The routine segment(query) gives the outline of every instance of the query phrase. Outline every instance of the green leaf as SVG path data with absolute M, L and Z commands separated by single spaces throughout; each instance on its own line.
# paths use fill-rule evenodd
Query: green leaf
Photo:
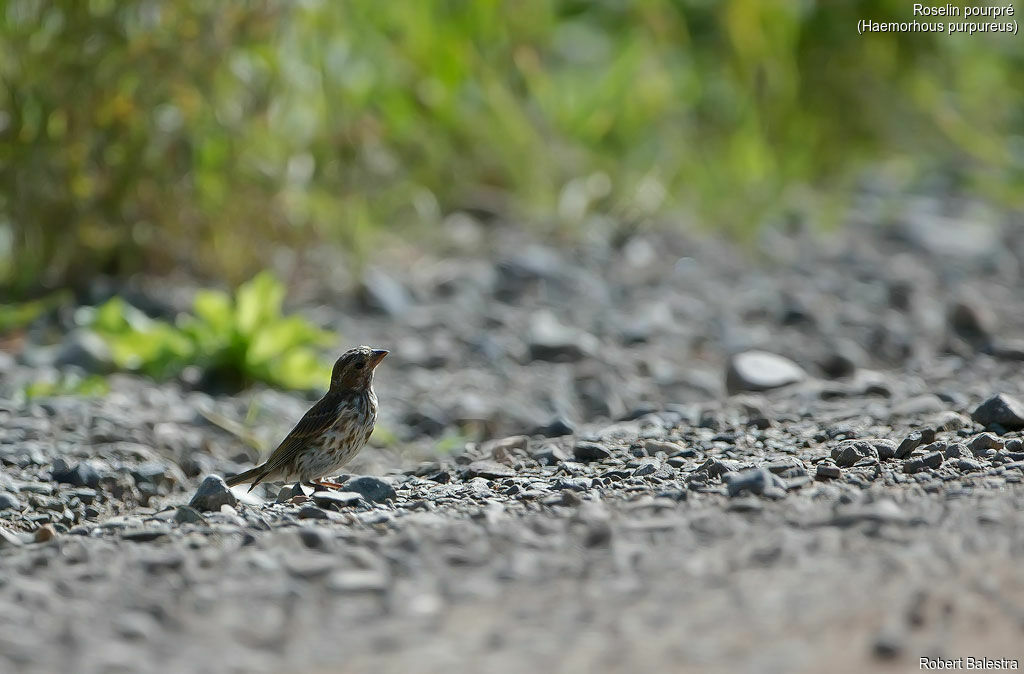
M 194 298 L 193 306 L 196 316 L 204 322 L 206 327 L 214 333 L 220 333 L 226 341 L 233 329 L 234 313 L 231 298 L 224 292 L 217 290 L 199 290 Z
M 236 324 L 240 333 L 247 336 L 253 335 L 258 328 L 279 318 L 281 307 L 285 294 L 285 289 L 282 283 L 269 272 L 261 272 L 248 282 L 240 286 L 236 294 Z

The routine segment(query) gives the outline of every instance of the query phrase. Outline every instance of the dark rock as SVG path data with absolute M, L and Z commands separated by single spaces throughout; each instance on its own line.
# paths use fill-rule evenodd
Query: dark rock
M 943 461 L 942 452 L 934 451 L 922 456 L 913 458 L 905 461 L 903 468 L 904 472 L 908 474 L 918 473 L 926 468 L 936 468 L 940 467 Z
M 310 504 L 307 504 L 300 508 L 296 515 L 298 519 L 311 519 L 326 520 L 331 518 L 328 512 L 320 508 Z
M 561 478 L 557 480 L 554 486 L 555 489 L 563 490 L 584 491 L 590 489 L 593 484 L 593 480 L 590 478 Z
M 208 521 L 200 512 L 193 507 L 189 506 L 179 506 L 176 510 L 174 517 L 175 521 L 180 524 L 192 524 L 207 525 Z
M 705 471 L 709 477 L 713 478 L 724 475 L 726 473 L 734 470 L 733 465 L 716 458 L 708 458 L 702 465 L 698 467 L 698 472 Z
M 879 460 L 887 460 L 895 457 L 898 449 L 897 445 L 893 440 L 879 438 L 868 441 L 875 449 L 878 455 Z
M 920 457 L 915 457 L 906 460 L 903 465 L 903 472 L 907 474 L 914 474 L 922 471 L 925 467 L 924 460 Z
M 492 460 L 479 460 L 471 463 L 464 469 L 465 479 L 470 479 L 474 477 L 481 477 L 486 479 L 493 480 L 508 477 L 513 477 L 517 475 L 516 471 L 509 466 Z
M 609 458 L 613 455 L 610 450 L 602 445 L 594 442 L 582 441 L 578 441 L 574 447 L 573 454 L 576 460 L 586 462 L 601 461 Z
M 815 474 L 816 480 L 827 480 L 840 478 L 842 474 L 841 469 L 833 463 L 826 461 L 822 461 L 817 464 Z
M 987 342 L 995 332 L 997 321 L 994 313 L 977 298 L 970 299 L 962 298 L 953 303 L 948 309 L 948 321 L 953 332 L 966 341 L 974 344 Z
M 364 476 L 350 480 L 344 484 L 344 491 L 348 491 L 358 493 L 364 498 L 369 501 L 380 503 L 397 498 L 397 494 L 390 483 L 382 479 L 370 476 Z
M 295 496 L 306 496 L 305 492 L 301 484 L 293 484 L 285 484 L 279 491 L 275 501 L 277 503 L 285 503 L 290 502 Z
M 640 477 L 653 474 L 661 469 L 661 462 L 657 459 L 652 458 L 643 460 L 633 473 L 633 477 Z
M 0 492 L 0 510 L 4 510 L 8 509 L 15 510 L 21 510 L 23 506 L 21 502 L 14 496 L 5 492 Z
M 527 434 L 532 436 L 539 435 L 549 438 L 575 434 L 575 429 L 565 418 L 559 417 L 545 425 L 535 427 Z
M 999 425 L 1008 430 L 1019 430 L 1024 429 L 1024 404 L 1015 398 L 1005 394 L 1000 393 L 987 400 L 978 406 L 972 414 L 972 420 L 986 427 L 995 425 Z
M 555 465 L 569 459 L 569 454 L 560 447 L 554 444 L 545 444 L 533 451 L 531 455 L 533 459 L 542 465 Z
M 806 376 L 805 372 L 794 362 L 784 357 L 767 352 L 753 350 L 734 355 L 729 361 L 726 373 L 726 388 L 731 393 L 746 391 L 766 391 L 802 381 Z
M 69 466 L 63 459 L 58 458 L 54 463 L 51 472 L 52 479 L 57 482 L 69 484 L 74 486 L 96 488 L 100 486 L 100 475 L 88 462 L 82 462 L 78 463 L 73 466 Z
M 907 457 L 918 447 L 922 444 L 923 440 L 922 433 L 918 431 L 914 431 L 904 438 L 897 448 L 893 458 L 898 459 L 903 459 Z
M 943 453 L 946 458 L 967 458 L 969 451 L 965 444 L 955 442 L 953 443 L 948 443 L 944 448 Z
M 204 478 L 188 505 L 199 511 L 219 511 L 222 505 L 236 506 L 237 500 L 222 478 L 217 475 L 209 475 Z
M 729 497 L 735 497 L 746 492 L 777 498 L 785 495 L 786 487 L 785 481 L 765 468 L 756 468 L 738 472 L 730 472 L 723 475 L 722 479 L 726 484 Z
M 960 471 L 966 473 L 984 470 L 983 464 L 976 460 L 964 458 L 959 458 L 955 464 Z
M 838 467 L 851 467 L 859 461 L 866 458 L 877 459 L 879 458 L 877 451 L 870 442 L 862 440 L 847 440 L 842 442 L 836 447 L 831 450 L 831 457 Z
M 311 497 L 316 506 L 327 509 L 339 510 L 360 505 L 364 503 L 362 495 L 354 491 L 315 491 Z

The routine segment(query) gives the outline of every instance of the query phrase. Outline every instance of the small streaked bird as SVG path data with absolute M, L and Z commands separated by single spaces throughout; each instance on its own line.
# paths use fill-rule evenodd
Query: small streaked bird
M 341 487 L 339 484 L 323 481 L 323 477 L 336 475 L 338 470 L 354 458 L 367 442 L 373 430 L 377 414 L 377 399 L 372 387 L 373 371 L 389 352 L 361 345 L 345 352 L 336 362 L 333 368 L 329 390 L 302 418 L 263 464 L 227 479 L 228 487 L 251 482 L 250 490 L 263 481 L 296 481 L 315 487 Z

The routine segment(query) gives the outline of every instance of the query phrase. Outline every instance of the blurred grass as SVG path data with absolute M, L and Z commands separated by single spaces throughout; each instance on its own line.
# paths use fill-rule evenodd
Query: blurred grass
M 77 283 L 94 275 L 179 269 L 236 283 L 269 264 L 276 245 L 297 250 L 328 240 L 359 258 L 383 231 L 405 234 L 426 231 L 448 212 L 461 209 L 495 210 L 570 235 L 586 225 L 590 213 L 606 213 L 628 226 L 665 213 L 685 212 L 732 234 L 742 234 L 811 198 L 841 196 L 864 165 L 889 167 L 899 177 L 937 171 L 952 189 L 975 191 L 1019 207 L 1024 156 L 1024 91 L 1018 86 L 1024 53 L 1019 37 L 856 33 L 857 19 L 908 20 L 911 4 L 900 0 L 845 2 L 774 0 L 482 0 L 478 2 L 253 1 L 242 3 L 6 0 L 0 8 L 0 284 L 22 294 Z

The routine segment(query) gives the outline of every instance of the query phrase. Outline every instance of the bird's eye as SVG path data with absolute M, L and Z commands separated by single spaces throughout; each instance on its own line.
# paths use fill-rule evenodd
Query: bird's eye
M 361 370 L 365 367 L 365 363 L 361 362 L 360 362 L 354 365 L 356 370 Z

